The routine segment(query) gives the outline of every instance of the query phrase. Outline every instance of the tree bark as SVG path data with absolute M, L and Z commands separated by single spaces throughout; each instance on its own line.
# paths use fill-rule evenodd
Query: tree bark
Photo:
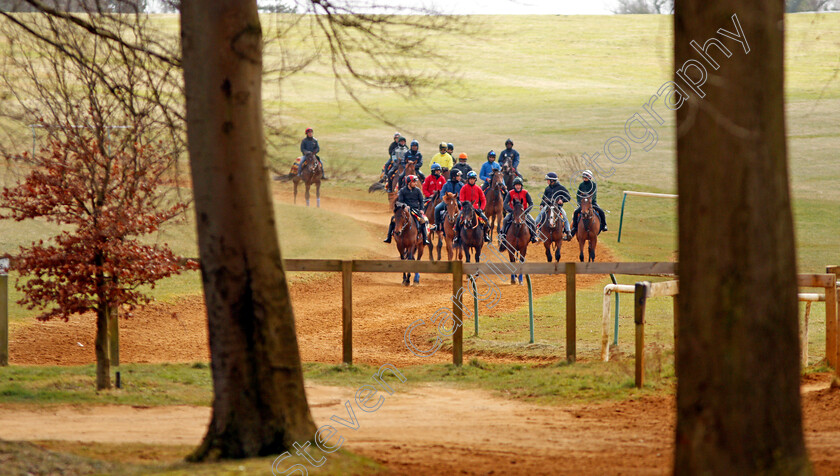
M 783 75 L 783 1 L 677 0 L 675 10 L 675 70 L 691 59 L 704 61 L 690 45 L 692 39 L 701 45 L 714 35 L 734 53 L 729 59 L 715 47 L 709 53 L 721 66 L 716 70 L 704 62 L 709 75 L 702 99 L 677 77 L 673 80 L 684 87 L 692 98 L 677 110 L 677 147 L 680 275 L 678 372 L 675 474 L 796 474 L 809 472 L 801 422 L 796 265 L 786 152 Z M 732 15 L 736 13 L 750 50 L 716 33 L 719 28 L 735 32 Z
M 97 316 L 96 321 L 95 349 L 96 365 L 96 384 L 97 390 L 111 389 L 110 372 L 109 339 L 108 326 L 108 307 L 104 304 L 100 304 L 96 311 Z
M 247 457 L 283 453 L 295 442 L 311 440 L 316 430 L 306 400 L 293 313 L 278 242 L 270 192 L 263 131 L 261 94 L 262 68 L 261 32 L 256 1 L 218 0 L 186 0 L 182 2 L 181 27 L 187 108 L 187 135 L 194 190 L 197 228 L 208 324 L 214 390 L 213 417 L 203 442 L 190 458 L 194 460 Z

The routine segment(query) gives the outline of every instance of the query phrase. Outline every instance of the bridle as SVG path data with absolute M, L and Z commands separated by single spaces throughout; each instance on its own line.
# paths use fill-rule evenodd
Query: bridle
M 403 225 L 398 231 L 394 231 L 396 236 L 401 236 L 401 235 L 411 223 L 411 217 L 406 206 L 401 208 L 401 216 L 405 218 Z

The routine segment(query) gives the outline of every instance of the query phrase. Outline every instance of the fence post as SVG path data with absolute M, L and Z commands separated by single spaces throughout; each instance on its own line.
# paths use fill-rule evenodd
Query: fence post
M 529 313 L 530 342 L 531 344 L 535 343 L 534 326 L 534 321 L 532 289 L 532 283 L 530 274 L 526 274 L 527 288 L 528 295 Z
M 352 346 L 352 275 L 353 261 L 341 261 L 341 267 L 342 289 L 342 362 L 349 365 L 352 364 L 352 355 L 353 351 Z
M 120 363 L 119 337 L 118 307 L 108 307 L 108 322 L 109 344 L 110 362 L 112 367 L 118 367 Z
M 838 339 L 838 324 L 840 320 L 838 313 L 837 289 L 836 285 L 837 277 L 840 277 L 840 266 L 826 266 L 826 272 L 835 275 L 834 282 L 825 291 L 826 327 L 826 360 L 830 366 L 834 367 L 836 375 L 840 375 L 840 339 Z
M 634 303 L 635 341 L 635 387 L 642 388 L 644 384 L 645 355 L 644 350 L 644 321 L 645 307 L 650 284 L 649 282 L 635 282 Z
M 574 262 L 566 263 L 566 344 L 567 362 L 574 363 L 576 359 L 576 281 L 575 279 L 576 265 Z
M 621 239 L 621 235 L 623 223 L 624 209 L 627 196 L 626 190 L 623 195 L 621 210 L 620 217 L 620 221 L 618 233 L 617 242 L 620 243 Z
M 9 334 L 8 311 L 8 282 L 7 267 L 0 266 L 0 366 L 9 366 Z
M 461 366 L 463 361 L 463 315 L 462 311 L 463 299 L 463 291 L 462 287 L 463 279 L 463 261 L 456 260 L 452 262 L 452 280 L 453 302 L 453 313 L 456 319 L 453 325 L 456 326 L 453 336 L 453 364 L 457 366 Z
M 477 337 L 479 336 L 479 311 L 477 290 L 477 286 L 475 276 L 471 275 L 468 275 L 468 279 L 470 282 L 472 289 L 472 293 L 474 304 L 474 336 Z

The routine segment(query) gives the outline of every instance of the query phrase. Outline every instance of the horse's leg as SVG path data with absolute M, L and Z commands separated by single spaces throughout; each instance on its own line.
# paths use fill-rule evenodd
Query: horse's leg
M 584 238 L 578 238 L 580 250 L 579 258 L 580 262 L 584 262 L 584 253 L 583 255 L 584 246 L 586 239 Z
M 306 206 L 309 207 L 310 205 L 310 192 L 311 182 L 307 181 L 305 185 L 305 194 Z
M 437 260 L 440 261 L 441 259 L 441 253 L 443 245 L 443 236 L 439 231 L 437 234 L 436 232 L 437 238 L 437 243 L 436 247 L 437 251 Z
M 552 262 L 551 251 L 552 241 L 547 239 L 544 243 L 545 249 L 545 253 L 547 260 L 548 263 Z
M 559 262 L 561 257 L 562 238 L 558 238 L 555 242 L 555 261 Z
M 316 183 L 316 197 L 317 207 L 320 208 L 320 178 Z
M 299 181 L 298 180 L 294 180 L 296 181 L 293 181 L 294 187 L 294 199 L 293 204 L 296 204 L 296 197 L 297 197 Z
M 589 246 L 589 261 L 594 262 L 595 260 L 595 252 L 597 244 L 597 235 L 590 239 Z

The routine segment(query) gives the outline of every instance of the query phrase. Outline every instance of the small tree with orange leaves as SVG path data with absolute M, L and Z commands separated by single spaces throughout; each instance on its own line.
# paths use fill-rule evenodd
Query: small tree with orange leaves
M 171 187 L 168 172 L 173 161 L 159 152 L 158 144 L 127 143 L 114 153 L 102 134 L 83 128 L 63 127 L 64 133 L 55 137 L 35 157 L 25 154 L 19 157 L 31 166 L 29 173 L 16 186 L 3 188 L 0 204 L 6 211 L 1 217 L 18 221 L 41 218 L 61 226 L 65 230 L 46 242 L 42 240 L 22 248 L 13 265 L 21 274 L 15 286 L 25 294 L 19 302 L 31 309 L 53 307 L 38 317 L 41 321 L 57 317 L 68 321 L 70 315 L 94 311 L 96 315 L 96 389 L 110 388 L 110 362 L 108 352 L 108 310 L 122 306 L 130 310 L 151 300 L 139 288 L 197 265 L 175 255 L 167 245 L 150 245 L 139 242 L 139 237 L 151 233 L 183 211 L 187 205 L 162 194 L 163 187 Z

